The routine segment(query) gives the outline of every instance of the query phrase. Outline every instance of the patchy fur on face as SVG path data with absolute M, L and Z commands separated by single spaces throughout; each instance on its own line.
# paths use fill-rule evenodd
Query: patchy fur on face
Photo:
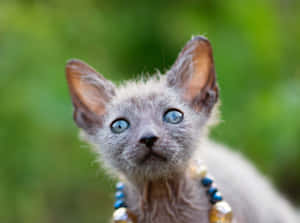
M 149 179 L 164 177 L 180 171 L 184 171 L 186 164 L 193 154 L 196 147 L 195 142 L 197 142 L 201 132 L 199 126 L 204 125 L 205 115 L 194 112 L 188 105 L 181 101 L 179 96 L 173 88 L 168 87 L 165 81 L 161 76 L 158 75 L 146 81 L 129 82 L 117 89 L 116 94 L 107 108 L 108 112 L 104 117 L 103 127 L 97 130 L 97 134 L 92 138 L 97 146 L 97 151 L 101 154 L 102 160 L 107 166 L 114 169 L 130 178 Z M 158 140 L 154 144 L 151 150 L 163 158 L 161 159 L 156 157 L 143 160 L 149 151 L 145 145 L 139 142 L 140 138 L 145 134 L 150 134 L 158 136 Z M 184 119 L 178 124 L 167 123 L 163 121 L 163 116 L 168 109 L 177 109 L 184 113 Z M 126 119 L 130 123 L 130 127 L 122 133 L 118 134 L 112 132 L 110 127 L 112 122 L 120 118 Z
M 138 81 L 130 81 L 118 87 L 108 80 L 87 64 L 79 60 L 72 60 L 67 63 L 66 74 L 74 110 L 74 120 L 78 127 L 82 129 L 86 140 L 93 144 L 103 163 L 106 167 L 131 186 L 125 188 L 127 205 L 131 213 L 137 217 L 138 222 L 148 223 L 167 222 L 180 223 L 184 222 L 195 223 L 209 221 L 208 211 L 210 207 L 209 201 L 206 196 L 207 188 L 199 186 L 199 181 L 191 178 L 186 170 L 191 159 L 197 160 L 202 159 L 206 162 L 210 172 L 217 180 L 218 186 L 234 211 L 234 222 L 250 223 L 255 222 L 296 222 L 288 204 L 277 196 L 272 189 L 260 175 L 246 162 L 236 154 L 232 153 L 218 145 L 205 140 L 208 126 L 214 124 L 217 109 L 219 90 L 217 85 L 213 59 L 212 47 L 207 39 L 201 36 L 196 36 L 189 41 L 179 54 L 171 69 L 164 75 L 157 74 L 151 78 Z M 181 112 L 180 118 L 176 120 L 176 112 L 169 113 L 171 109 Z M 201 153 L 197 153 L 199 147 L 204 148 Z M 116 124 L 118 120 L 124 120 L 120 124 Z M 171 116 L 165 116 L 167 111 Z
M 74 109 L 74 119 L 79 128 L 83 129 L 88 141 L 94 144 L 104 164 L 110 169 L 122 174 L 131 179 L 140 180 L 150 180 L 165 177 L 183 172 L 193 154 L 205 125 L 211 114 L 218 97 L 218 92 L 212 54 L 212 49 L 208 40 L 203 37 L 199 36 L 189 41 L 180 53 L 172 68 L 164 75 L 157 73 L 154 77 L 137 81 L 130 81 L 118 87 L 98 73 L 93 68 L 79 60 L 70 60 L 66 67 L 66 73 Z M 183 120 L 177 124 L 166 122 L 163 118 L 164 114 L 171 109 L 179 110 L 183 115 Z M 122 119 L 129 123 L 129 127 L 124 131 L 116 133 L 111 128 L 113 122 Z M 145 140 L 151 137 L 151 147 Z

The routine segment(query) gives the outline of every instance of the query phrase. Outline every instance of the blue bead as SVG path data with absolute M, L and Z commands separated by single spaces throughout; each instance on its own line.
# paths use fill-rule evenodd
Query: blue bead
M 201 182 L 203 185 L 203 186 L 207 187 L 211 185 L 213 182 L 213 180 L 212 179 L 208 177 L 204 177 L 201 181 Z
M 212 204 L 214 204 L 218 202 L 223 200 L 221 193 L 217 192 L 215 193 L 214 193 L 210 201 L 211 201 Z
M 117 191 L 115 194 L 115 198 L 117 199 L 121 199 L 125 197 L 124 193 L 121 191 Z
M 114 208 L 117 209 L 122 207 L 126 207 L 125 202 L 122 200 L 121 199 L 117 200 L 114 204 Z
M 214 187 L 210 187 L 207 192 L 208 195 L 213 196 L 218 190 L 218 189 Z
M 124 183 L 120 182 L 119 181 L 116 185 L 116 189 L 119 191 L 123 190 L 125 187 Z

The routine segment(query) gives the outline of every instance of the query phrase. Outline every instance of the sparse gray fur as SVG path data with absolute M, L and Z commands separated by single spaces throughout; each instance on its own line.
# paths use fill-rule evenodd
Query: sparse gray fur
M 171 69 L 165 75 L 157 74 L 150 78 L 137 81 L 129 81 L 117 88 L 108 83 L 109 92 L 113 87 L 114 94 L 105 105 L 105 113 L 101 115 L 101 125 L 96 125 L 95 131 L 89 131 L 83 127 L 85 137 L 99 155 L 99 159 L 112 176 L 123 178 L 127 185 L 127 199 L 129 208 L 138 218 L 138 223 L 208 223 L 208 211 L 211 206 L 208 201 L 204 188 L 196 181 L 189 178 L 186 172 L 190 160 L 200 160 L 207 164 L 209 172 L 213 175 L 220 190 L 233 209 L 235 223 L 299 223 L 300 221 L 294 209 L 283 197 L 276 192 L 266 178 L 259 174 L 253 166 L 239 154 L 223 146 L 210 141 L 207 137 L 209 123 L 215 123 L 218 110 L 216 104 L 212 110 L 208 107 L 216 103 L 218 93 L 218 89 L 213 76 L 214 72 L 212 57 L 208 57 L 211 52 L 209 42 L 202 37 L 195 37 L 186 46 Z M 152 150 L 166 158 L 167 161 L 151 160 L 145 164 L 139 162 L 148 150 L 138 141 L 142 136 L 149 133 L 159 137 Z M 174 125 L 163 122 L 162 117 L 169 108 L 176 108 L 184 113 L 184 119 L 181 123 Z M 110 128 L 111 123 L 118 118 L 124 118 L 129 121 L 131 127 L 121 134 L 114 134 Z M 85 80 L 105 91 L 105 79 L 96 79 L 90 75 L 82 78 L 83 84 L 89 84 Z M 197 89 L 189 80 L 201 80 L 194 75 L 207 75 L 206 81 L 199 85 L 199 94 L 192 90 L 187 96 L 183 95 L 190 90 L 190 86 Z M 200 61 L 207 59 L 212 67 L 197 67 Z M 84 92 L 89 95 L 91 100 L 104 102 L 98 98 L 92 99 L 93 92 Z M 210 93 L 203 97 L 209 90 L 214 92 L 214 98 L 210 98 Z M 208 54 L 202 55 L 204 50 L 208 50 Z M 73 102 L 76 111 L 78 104 Z

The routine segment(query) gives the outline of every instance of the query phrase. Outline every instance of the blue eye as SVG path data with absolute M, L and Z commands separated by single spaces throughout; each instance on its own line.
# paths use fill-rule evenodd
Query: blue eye
M 183 113 L 178 110 L 174 109 L 171 109 L 169 110 L 164 114 L 163 119 L 164 121 L 172 124 L 176 124 L 180 123 L 183 119 Z
M 116 133 L 118 134 L 123 132 L 127 129 L 129 128 L 129 122 L 124 119 L 117 119 L 119 120 L 115 120 L 111 125 L 111 128 L 112 132 Z

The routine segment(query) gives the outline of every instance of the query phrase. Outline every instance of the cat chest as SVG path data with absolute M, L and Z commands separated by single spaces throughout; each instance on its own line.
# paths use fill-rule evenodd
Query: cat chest
M 175 200 L 159 199 L 150 203 L 146 204 L 142 207 L 140 206 L 136 206 L 134 211 L 138 219 L 137 223 L 209 223 L 208 219 L 209 205 L 207 202 L 199 200 L 193 199 L 186 199 L 182 198 L 182 199 Z

